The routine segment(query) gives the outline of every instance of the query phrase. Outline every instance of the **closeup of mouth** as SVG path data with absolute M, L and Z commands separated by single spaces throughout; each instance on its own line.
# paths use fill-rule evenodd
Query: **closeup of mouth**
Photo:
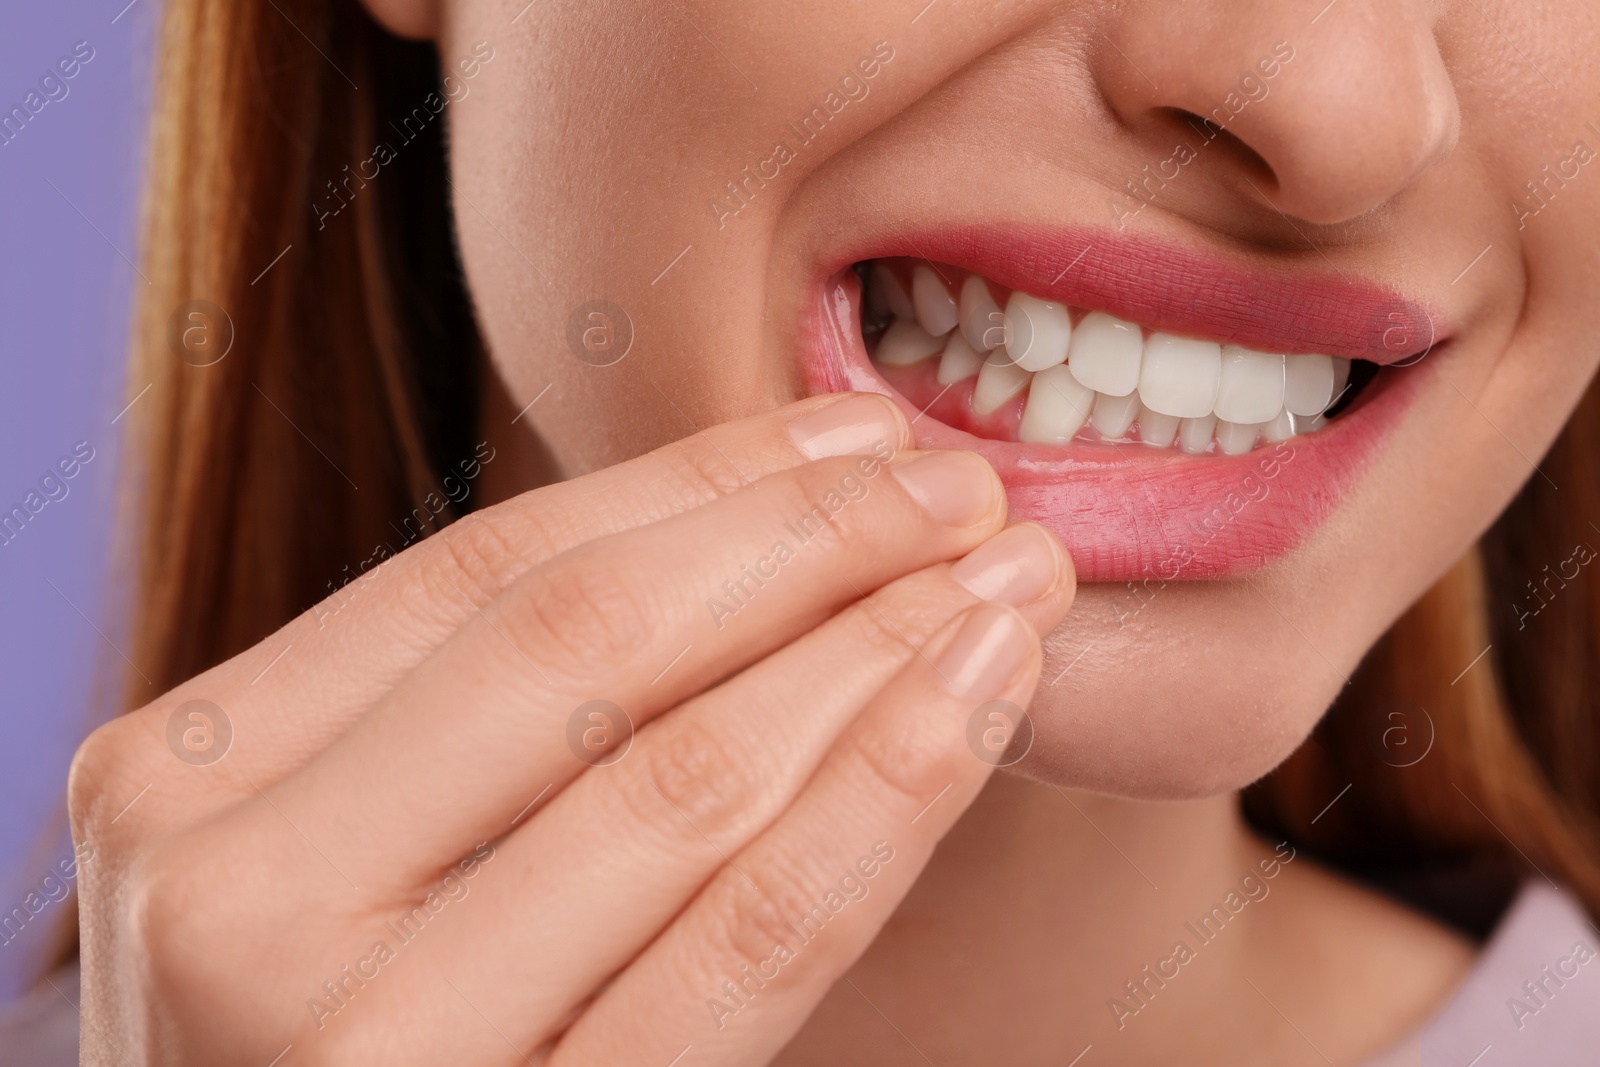
M 1380 287 L 1346 278 L 1260 272 L 1214 256 L 1100 233 L 1044 233 L 979 229 L 893 236 L 828 271 L 805 331 L 808 391 L 868 390 L 894 396 L 912 419 L 920 447 L 966 447 L 986 456 L 1006 483 L 1014 518 L 1041 521 L 1064 539 L 1085 582 L 1224 578 L 1255 570 L 1293 548 L 1332 511 L 1381 439 L 1393 428 L 1426 372 L 1418 363 L 1443 344 L 1443 330 L 1433 313 Z

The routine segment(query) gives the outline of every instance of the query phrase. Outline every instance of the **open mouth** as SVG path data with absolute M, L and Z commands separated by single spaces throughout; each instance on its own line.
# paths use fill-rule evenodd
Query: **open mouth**
M 968 448 L 988 458 L 1007 487 L 1012 517 L 1042 522 L 1064 539 L 1083 581 L 1210 579 L 1250 573 L 1286 553 L 1329 516 L 1432 373 L 1421 357 L 1445 345 L 1445 329 L 1433 312 L 1384 288 L 1347 276 L 1251 266 L 1233 258 L 1099 231 L 980 227 L 911 232 L 893 225 L 826 263 L 815 303 L 802 322 L 802 370 L 809 393 L 865 389 L 894 397 L 911 419 L 921 448 Z
M 882 377 L 922 412 L 938 403 L 940 421 L 983 438 L 1046 445 L 1104 441 L 1180 449 L 1183 453 L 1236 455 L 1318 430 L 1351 406 L 1376 378 L 1376 365 L 1362 361 L 1354 374 L 1352 360 L 1323 353 L 1286 354 L 1152 330 L 1104 312 L 1077 308 L 999 286 L 980 275 L 925 261 L 893 257 L 855 264 L 863 288 L 862 339 L 870 358 Z

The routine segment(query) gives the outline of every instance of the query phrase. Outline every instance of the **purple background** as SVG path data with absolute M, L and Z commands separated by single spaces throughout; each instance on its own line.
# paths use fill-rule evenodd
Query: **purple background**
M 127 646 L 111 616 L 106 562 L 118 476 L 117 415 L 125 404 L 123 358 L 130 299 L 146 284 L 128 260 L 138 261 L 135 223 L 158 0 L 63 0 L 7 5 L 0 41 L 0 113 L 10 112 L 82 40 L 94 47 L 94 57 L 68 82 L 65 98 L 47 103 L 11 142 L 0 145 L 0 378 L 0 513 L 16 506 L 78 441 L 87 441 L 96 455 L 70 482 L 67 497 L 47 504 L 11 543 L 0 545 L 0 679 L 0 916 L 12 912 L 41 881 L 50 863 L 70 854 L 65 834 L 62 784 L 76 742 L 107 710 L 107 660 L 121 664 L 109 642 Z M 13 998 L 66 908 L 53 902 L 26 926 L 22 936 L 0 946 L 0 1003 Z

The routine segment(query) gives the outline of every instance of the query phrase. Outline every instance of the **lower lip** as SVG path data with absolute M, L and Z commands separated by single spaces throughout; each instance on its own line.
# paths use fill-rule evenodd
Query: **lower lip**
M 923 416 L 873 369 L 861 339 L 858 310 L 859 286 L 847 270 L 827 280 L 802 325 L 802 373 L 807 394 L 848 391 L 876 392 L 894 399 L 913 421 L 918 448 L 958 448 L 978 452 L 994 466 L 1006 487 L 1013 520 L 1035 520 L 1055 532 L 1071 552 L 1080 582 L 1223 579 L 1253 572 L 1291 551 L 1331 513 L 1414 397 L 1423 366 L 1384 374 L 1393 378 L 1321 430 L 1236 456 L 1194 456 L 1137 444 L 1077 442 L 1066 448 L 983 439 Z

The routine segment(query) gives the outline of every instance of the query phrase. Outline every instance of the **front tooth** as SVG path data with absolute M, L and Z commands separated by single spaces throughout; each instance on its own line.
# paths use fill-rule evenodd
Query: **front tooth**
M 1265 440 L 1269 443 L 1275 443 L 1286 440 L 1295 435 L 1295 429 L 1293 423 L 1293 418 L 1287 409 L 1281 409 L 1274 418 L 1262 427 L 1262 433 Z
M 1143 352 L 1143 341 L 1139 327 L 1103 312 L 1090 312 L 1073 331 L 1068 361 L 1079 380 L 1098 392 L 1118 396 L 1130 395 L 1138 386 Z
M 1095 392 L 1080 383 L 1064 364 L 1033 375 L 1018 434 L 1019 441 L 1031 443 L 1066 444 L 1076 435 L 1087 421 L 1095 402 Z
M 1182 451 L 1189 454 L 1202 454 L 1206 452 L 1211 442 L 1217 423 L 1216 417 L 1210 414 L 1201 417 L 1181 419 L 1179 428 L 1178 443 Z
M 911 299 L 897 277 L 887 265 L 881 262 L 874 262 L 871 271 L 873 292 L 876 300 L 878 298 L 892 315 L 900 319 L 912 319 L 915 313 Z
M 1333 357 L 1334 379 L 1330 407 L 1339 401 L 1346 391 L 1349 381 L 1351 370 L 1351 360 L 1345 358 Z
M 1213 412 L 1221 374 L 1221 347 L 1219 343 L 1196 340 L 1163 333 L 1153 333 L 1146 341 L 1138 389 L 1140 400 L 1147 407 L 1158 412 L 1184 418 L 1198 418 Z
M 1118 439 L 1123 438 L 1139 414 L 1141 407 L 1138 395 L 1116 396 L 1098 393 L 1091 415 L 1092 426 L 1107 439 Z
M 949 334 L 937 373 L 937 380 L 939 385 L 949 385 L 953 383 L 978 374 L 984 362 L 984 354 L 976 351 L 968 344 L 960 332 Z
M 1006 312 L 1005 346 L 1013 361 L 1024 370 L 1036 372 L 1058 365 L 1066 359 L 1072 326 L 1067 309 L 1062 305 L 1045 301 L 1022 292 L 1013 292 L 1008 302 Z
M 1289 355 L 1286 359 L 1286 377 L 1284 405 L 1294 415 L 1315 416 L 1326 409 L 1334 394 L 1334 371 L 1332 357 L 1322 354 Z
M 1171 446 L 1180 428 L 1181 420 L 1175 417 L 1151 411 L 1142 411 L 1138 421 L 1141 442 L 1151 446 L 1165 448 Z
M 980 352 L 995 348 L 1004 340 L 1004 319 L 999 307 L 993 299 L 984 278 L 969 274 L 963 282 L 958 308 L 961 330 L 969 346 Z
M 1249 452 L 1254 446 L 1261 427 L 1256 424 L 1241 424 L 1218 419 L 1215 433 L 1219 449 L 1225 455 L 1236 455 Z
M 1013 363 L 1000 352 L 991 354 L 980 369 L 974 389 L 973 400 L 974 411 L 979 415 L 989 415 L 1027 387 L 1030 374 Z
M 894 366 L 909 365 L 920 361 L 939 352 L 944 344 L 943 339 L 929 335 L 913 318 L 897 318 L 888 327 L 879 341 L 873 359 L 879 363 Z
M 941 336 L 951 331 L 959 321 L 956 301 L 950 295 L 942 278 L 928 264 L 918 264 L 913 273 L 912 299 L 918 321 L 930 335 Z
M 1284 356 L 1263 353 L 1236 345 L 1223 345 L 1221 374 L 1215 408 L 1218 418 L 1229 422 L 1249 424 L 1269 422 L 1283 407 L 1285 381 Z

